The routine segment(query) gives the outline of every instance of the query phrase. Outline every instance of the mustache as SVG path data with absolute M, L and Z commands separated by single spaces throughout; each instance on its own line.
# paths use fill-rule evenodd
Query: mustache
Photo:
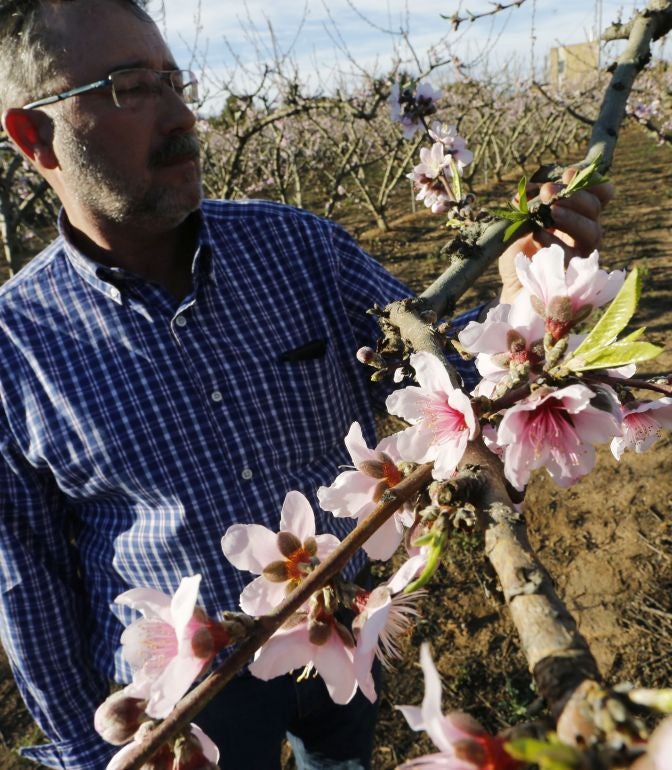
M 160 166 L 170 162 L 176 158 L 199 155 L 200 145 L 198 139 L 194 134 L 178 134 L 170 137 L 158 148 L 151 153 L 149 160 L 150 167 Z

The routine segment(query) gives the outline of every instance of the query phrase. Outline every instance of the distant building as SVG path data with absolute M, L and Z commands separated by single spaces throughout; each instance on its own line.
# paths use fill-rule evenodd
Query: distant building
M 558 87 L 572 83 L 579 84 L 587 76 L 596 72 L 599 66 L 599 44 L 596 40 L 583 43 L 551 48 L 549 66 L 549 81 L 553 86 Z

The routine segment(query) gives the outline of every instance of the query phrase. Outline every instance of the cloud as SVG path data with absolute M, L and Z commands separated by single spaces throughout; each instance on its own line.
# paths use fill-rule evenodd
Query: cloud
M 410 39 L 416 52 L 421 56 L 444 37 L 453 52 L 466 62 L 480 56 L 480 67 L 489 58 L 490 67 L 496 68 L 515 56 L 529 65 L 531 54 L 531 34 L 535 34 L 534 51 L 538 69 L 551 46 L 585 41 L 591 37 L 596 21 L 594 4 L 581 0 L 540 0 L 534 7 L 530 1 L 520 8 L 462 25 L 457 33 L 451 31 L 450 23 L 439 18 L 441 13 L 448 14 L 459 5 L 454 0 L 386 0 L 351 0 L 358 12 L 345 0 L 329 0 L 328 6 L 321 0 L 285 0 L 281 2 L 266 0 L 247 0 L 245 4 L 216 0 L 165 0 L 165 28 L 169 43 L 181 61 L 189 54 L 195 43 L 211 68 L 233 66 L 233 56 L 225 41 L 246 64 L 259 58 L 272 59 L 272 44 L 268 29 L 270 23 L 280 52 L 294 44 L 293 52 L 298 64 L 312 72 L 317 68 L 329 73 L 335 67 L 346 66 L 346 56 L 339 46 L 346 45 L 351 54 L 362 66 L 370 67 L 377 63 L 384 70 L 392 60 L 395 38 L 374 27 L 398 29 L 408 23 Z M 603 24 L 614 19 L 623 0 L 603 0 Z M 491 10 L 491 0 L 465 0 L 460 6 L 474 12 Z M 195 21 L 199 6 L 201 29 L 197 38 Z M 405 13 L 410 5 L 414 8 L 410 14 Z M 645 0 L 635 0 L 640 7 Z

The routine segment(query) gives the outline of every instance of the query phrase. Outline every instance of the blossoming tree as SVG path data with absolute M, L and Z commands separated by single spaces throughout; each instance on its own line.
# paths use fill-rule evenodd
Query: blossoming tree
M 189 720 L 253 654 L 250 672 L 265 680 L 293 670 L 301 677 L 317 671 L 336 703 L 347 703 L 359 688 L 371 701 L 377 697 L 370 669 L 375 656 L 385 662 L 397 653 L 397 637 L 417 615 L 417 600 L 437 568 L 457 522 L 484 531 L 486 553 L 497 574 L 536 684 L 554 719 L 554 725 L 527 725 L 493 736 L 468 714 L 442 712 L 440 683 L 427 646 L 419 654 L 426 684 L 423 704 L 399 706 L 412 729 L 428 731 L 439 752 L 408 762 L 401 767 L 458 770 L 512 770 L 532 765 L 547 770 L 626 768 L 668 770 L 671 748 L 671 717 L 649 734 L 640 709 L 672 713 L 671 691 L 613 688 L 604 682 L 593 656 L 529 546 L 516 504 L 534 469 L 545 468 L 556 483 L 565 488 L 592 471 L 596 444 L 609 444 L 615 456 L 649 449 L 662 428 L 672 427 L 672 387 L 668 378 L 649 380 L 636 377 L 637 365 L 658 355 L 661 349 L 643 339 L 643 329 L 626 333 L 642 291 L 639 273 L 601 270 L 597 252 L 584 259 L 557 245 L 541 250 L 531 260 L 520 254 L 515 263 L 521 290 L 513 300 L 493 307 L 482 321 L 470 323 L 458 336 L 459 349 L 473 358 L 482 380 L 468 394 L 444 355 L 452 341 L 442 320 L 467 284 L 498 254 L 514 231 L 552 225 L 549 201 L 528 201 L 524 182 L 520 184 L 516 203 L 493 218 L 473 218 L 473 196 L 465 194 L 459 179 L 472 154 L 454 128 L 434 120 L 436 94 L 429 85 L 410 83 L 391 92 L 392 108 L 408 137 L 425 130 L 432 147 L 421 149 L 420 162 L 411 173 L 419 201 L 463 229 L 452 245 L 459 256 L 444 275 L 419 297 L 377 309 L 383 334 L 376 350 L 364 349 L 357 355 L 376 369 L 376 380 L 387 374 L 401 386 L 387 398 L 387 411 L 404 419 L 409 426 L 370 449 L 355 422 L 343 439 L 354 464 L 317 493 L 323 509 L 359 521 L 345 541 L 316 532 L 314 515 L 307 500 L 298 491 L 287 494 L 275 533 L 259 525 L 235 524 L 222 534 L 223 558 L 255 576 L 240 596 L 241 613 L 224 612 L 219 620 L 208 618 L 197 605 L 199 575 L 185 576 L 173 597 L 139 586 L 116 599 L 142 614 L 121 637 L 125 656 L 134 671 L 133 682 L 100 706 L 95 726 L 107 741 L 123 746 L 107 768 L 211 768 L 217 765 L 217 749 Z M 606 98 L 584 162 L 558 195 L 567 197 L 600 181 L 609 164 L 631 81 L 651 39 L 672 27 L 672 3 L 655 1 L 633 27 L 630 47 L 615 70 L 615 84 Z M 371 591 L 344 578 L 339 571 L 360 546 L 374 559 L 389 559 L 403 542 L 408 557 L 388 581 Z M 223 648 L 239 644 L 226 662 L 188 693 Z M 351 626 L 343 622 L 343 608 L 356 616 Z

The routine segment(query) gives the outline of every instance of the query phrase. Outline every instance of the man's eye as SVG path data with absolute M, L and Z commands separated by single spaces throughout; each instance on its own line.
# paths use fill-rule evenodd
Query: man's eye
M 147 95 L 159 93 L 160 91 L 160 84 L 157 82 L 153 83 L 145 82 L 130 84 L 124 87 L 123 92 L 130 94 Z

